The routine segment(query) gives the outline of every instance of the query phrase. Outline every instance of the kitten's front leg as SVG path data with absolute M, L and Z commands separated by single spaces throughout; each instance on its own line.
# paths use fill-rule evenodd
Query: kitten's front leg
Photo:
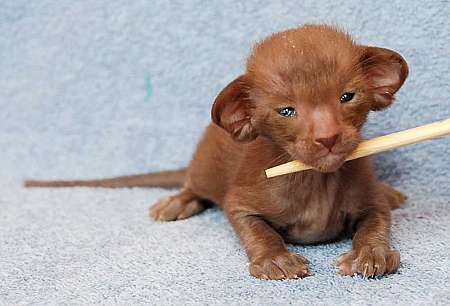
M 400 261 L 400 252 L 391 249 L 389 241 L 390 237 L 391 215 L 390 209 L 383 206 L 379 208 L 375 207 L 368 210 L 358 222 L 355 234 L 352 243 L 352 250 L 342 255 L 338 258 L 337 265 L 339 269 L 339 274 L 344 275 L 349 275 L 360 274 L 366 277 L 371 277 L 395 272 L 398 269 Z
M 249 271 L 253 276 L 263 279 L 271 279 L 275 280 L 282 279 L 303 278 L 310 275 L 307 264 L 308 262 L 303 256 L 288 251 L 282 237 L 261 217 L 246 210 L 234 207 L 230 208 L 231 205 L 225 205 L 225 213 L 236 231 L 240 237 L 250 261 Z

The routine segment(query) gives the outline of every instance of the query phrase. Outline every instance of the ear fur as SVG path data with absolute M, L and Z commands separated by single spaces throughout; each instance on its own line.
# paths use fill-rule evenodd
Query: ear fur
M 246 75 L 241 75 L 225 87 L 216 98 L 211 111 L 211 115 L 213 122 L 224 129 L 237 141 L 250 141 L 256 138 L 257 134 L 252 123 L 252 115 L 254 106 L 249 97 L 250 84 Z
M 369 82 L 370 89 L 374 95 L 374 103 L 371 108 L 373 110 L 380 110 L 390 106 L 394 99 L 394 94 L 400 89 L 408 75 L 408 65 L 402 56 L 395 51 L 383 48 L 375 47 L 362 47 L 364 48 L 361 60 L 363 70 Z

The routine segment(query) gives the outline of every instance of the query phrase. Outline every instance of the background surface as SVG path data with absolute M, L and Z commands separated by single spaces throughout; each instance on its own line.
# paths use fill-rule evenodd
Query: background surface
M 349 241 L 317 246 L 296 246 L 291 248 L 310 259 L 314 277 L 292 281 L 261 281 L 248 276 L 246 257 L 233 231 L 219 210 L 211 210 L 187 220 L 159 225 L 148 218 L 147 209 L 158 197 L 168 193 L 161 189 L 138 189 L 110 190 L 100 189 L 26 190 L 21 187 L 23 178 L 93 178 L 175 168 L 187 164 L 204 127 L 209 123 L 210 107 L 217 93 L 230 81 L 242 72 L 246 56 L 255 42 L 273 32 L 309 22 L 337 24 L 350 31 L 358 42 L 391 48 L 403 54 L 410 66 L 410 77 L 397 96 L 396 104 L 385 112 L 374 114 L 366 128 L 366 137 L 380 135 L 450 117 L 450 3 L 446 1 L 412 1 L 394 0 L 377 4 L 372 1 L 255 1 L 166 1 L 0 1 L 0 304 L 10 305 L 35 304 L 248 304 L 271 305 L 333 303 L 338 304 L 450 304 L 450 258 L 450 146 L 448 137 L 381 154 L 375 157 L 379 177 L 390 182 L 410 196 L 407 206 L 394 212 L 393 245 L 403 254 L 399 273 L 374 280 L 336 276 L 333 264 L 336 257 L 350 247 Z

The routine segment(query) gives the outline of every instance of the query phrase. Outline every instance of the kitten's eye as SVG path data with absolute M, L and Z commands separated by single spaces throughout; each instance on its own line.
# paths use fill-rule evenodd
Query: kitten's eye
M 351 101 L 353 98 L 355 94 L 351 92 L 347 92 L 343 94 L 342 95 L 340 98 L 341 103 L 345 103 Z
M 286 117 L 292 117 L 296 115 L 296 110 L 292 107 L 284 107 L 286 108 L 279 109 L 278 112 L 281 116 Z

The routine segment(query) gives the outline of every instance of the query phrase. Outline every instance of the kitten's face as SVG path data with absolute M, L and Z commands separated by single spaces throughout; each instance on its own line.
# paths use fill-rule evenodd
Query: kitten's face
M 282 96 L 260 92 L 257 94 L 259 103 L 254 110 L 254 124 L 260 135 L 268 138 L 288 152 L 292 159 L 296 159 L 320 171 L 327 172 L 334 171 L 342 165 L 346 158 L 356 147 L 361 140 L 360 131 L 370 109 L 370 101 L 362 86 L 358 87 L 354 81 L 346 84 L 326 88 L 317 86 L 317 93 L 312 96 L 305 94 L 301 99 L 289 98 Z
M 297 159 L 321 171 L 327 172 L 336 170 L 360 142 L 360 129 L 370 109 L 370 93 L 359 64 L 361 50 L 345 36 L 332 37 L 327 40 L 330 45 L 322 43 L 301 45 L 303 41 L 295 40 L 295 32 L 288 35 L 274 38 L 272 43 L 258 46 L 249 61 L 250 78 L 253 84 L 249 92 L 250 99 L 256 101 L 254 111 L 254 124 L 260 134 L 269 138 L 283 148 L 293 159 Z M 274 45 L 280 57 L 272 58 L 267 53 L 274 53 Z M 286 41 L 288 45 L 283 48 L 278 47 Z

